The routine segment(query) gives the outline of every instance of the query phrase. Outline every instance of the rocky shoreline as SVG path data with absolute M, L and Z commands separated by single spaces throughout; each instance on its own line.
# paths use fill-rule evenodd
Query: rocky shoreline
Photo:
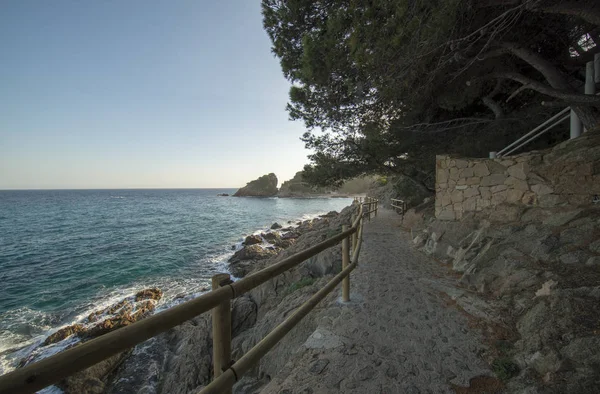
M 212 338 L 210 314 L 206 313 L 141 344 L 130 350 L 117 355 L 66 379 L 56 386 L 66 393 L 185 393 L 196 392 L 211 380 L 212 372 Z M 331 248 L 232 302 L 232 329 L 234 358 L 246 352 L 270 330 L 278 324 L 289 311 L 280 309 L 282 305 L 296 305 L 307 293 L 303 290 L 317 285 L 322 278 L 340 270 L 341 252 L 336 248 Z M 351 214 L 357 206 L 346 207 L 341 213 L 333 211 L 313 219 L 290 223 L 285 227 L 275 223 L 268 230 L 245 237 L 241 248 L 229 259 L 229 270 L 233 276 L 240 278 L 263 268 L 332 236 L 341 231 L 342 224 L 350 224 Z M 93 312 L 83 321 L 62 328 L 47 337 L 38 349 L 60 346 L 65 349 L 125 326 L 150 315 L 163 295 L 161 289 L 149 287 L 112 305 Z M 257 369 L 257 375 L 250 374 L 237 384 L 236 392 L 247 392 L 250 387 L 256 387 L 267 383 L 263 376 L 274 374 L 285 357 L 285 353 L 277 351 L 263 360 L 271 360 Z M 38 350 L 20 362 L 19 367 L 38 360 L 41 354 Z M 254 325 L 260 316 L 261 322 L 259 328 Z M 282 342 L 299 340 L 294 336 Z M 280 303 L 285 297 L 286 303 Z

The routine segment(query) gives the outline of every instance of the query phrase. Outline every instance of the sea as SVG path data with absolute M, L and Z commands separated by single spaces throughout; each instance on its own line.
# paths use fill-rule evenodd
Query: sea
M 285 227 L 333 211 L 339 211 L 352 202 L 346 198 L 314 198 L 310 199 L 222 197 L 217 194 L 233 194 L 236 189 L 200 189 L 136 190 L 56 190 L 0 191 L 0 375 L 8 372 L 37 349 L 48 335 L 63 326 L 81 321 L 92 312 L 112 304 L 144 288 L 159 287 L 165 293 L 156 310 L 167 308 L 182 300 L 199 295 L 209 287 L 211 275 L 228 270 L 227 259 L 239 248 L 245 236 L 267 230 L 276 221 Z

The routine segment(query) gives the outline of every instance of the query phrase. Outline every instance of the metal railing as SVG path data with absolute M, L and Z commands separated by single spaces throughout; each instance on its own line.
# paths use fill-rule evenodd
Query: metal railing
M 399 214 L 404 215 L 407 209 L 407 205 L 406 201 L 398 199 L 391 199 L 391 206 L 396 209 L 394 210 Z
M 229 274 L 218 274 L 213 277 L 213 290 L 192 300 L 173 307 L 125 327 L 116 330 L 39 361 L 0 376 L 0 393 L 30 393 L 59 382 L 65 378 L 130 348 L 206 312 L 212 310 L 213 322 L 213 352 L 214 380 L 200 393 L 228 393 L 235 382 L 246 372 L 342 281 L 342 301 L 349 301 L 349 274 L 356 268 L 362 242 L 362 229 L 364 217 L 370 218 L 372 213 L 377 214 L 377 200 L 370 199 L 359 206 L 359 213 L 352 218 L 351 227 L 343 226 L 341 233 L 235 282 L 229 281 Z M 231 363 L 231 300 L 240 296 L 325 250 L 342 242 L 342 271 L 337 275 L 240 359 L 236 363 Z
M 581 122 L 571 107 L 566 107 L 558 113 L 547 120 L 526 134 L 504 148 L 497 152 L 490 152 L 490 158 L 498 158 L 508 156 L 541 136 L 569 118 L 571 119 L 571 124 L 570 139 L 575 138 L 581 135 Z M 600 54 L 595 54 L 594 61 L 591 61 L 586 64 L 586 79 L 584 93 L 589 95 L 600 94 L 595 92 L 595 84 L 600 82 Z

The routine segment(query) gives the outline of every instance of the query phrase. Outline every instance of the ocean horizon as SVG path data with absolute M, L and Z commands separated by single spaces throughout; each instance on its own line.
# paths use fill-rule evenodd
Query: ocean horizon
M 288 226 L 349 205 L 352 200 L 344 198 L 259 198 L 219 197 L 220 193 L 234 194 L 235 188 L 135 189 L 60 189 L 0 190 L 0 325 L 0 374 L 10 371 L 21 361 L 37 351 L 40 343 L 51 333 L 63 326 L 84 320 L 91 312 L 107 306 L 144 288 L 159 287 L 165 294 L 156 309 L 160 310 L 200 294 L 209 286 L 211 276 L 219 272 L 228 272 L 228 258 L 239 248 L 244 236 L 268 230 L 273 222 Z

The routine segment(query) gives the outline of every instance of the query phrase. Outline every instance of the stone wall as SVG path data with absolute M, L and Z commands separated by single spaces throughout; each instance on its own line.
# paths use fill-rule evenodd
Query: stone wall
M 506 220 L 516 219 L 528 209 L 533 207 L 550 208 L 565 206 L 590 206 L 598 203 L 600 192 L 600 132 L 591 132 L 579 138 L 562 143 L 549 150 L 529 152 L 525 154 L 496 159 L 482 159 L 462 158 L 443 155 L 436 156 L 436 190 L 435 215 L 440 220 L 460 220 L 465 214 L 481 212 L 488 215 L 491 219 Z

